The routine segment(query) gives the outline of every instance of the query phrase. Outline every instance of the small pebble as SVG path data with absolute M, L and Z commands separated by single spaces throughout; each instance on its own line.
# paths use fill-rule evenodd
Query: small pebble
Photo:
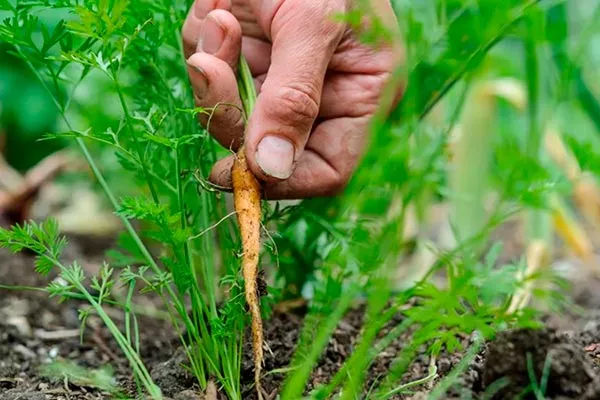
M 14 326 L 22 336 L 27 337 L 32 337 L 32 330 L 30 324 L 24 316 L 12 316 L 14 317 L 9 317 L 7 321 L 8 325 Z
M 41 325 L 48 328 L 49 327 L 53 327 L 56 323 L 56 315 L 46 310 L 41 314 L 40 322 L 41 320 Z
M 21 299 L 12 297 L 8 300 L 8 304 L 1 309 L 2 313 L 8 317 L 15 316 L 26 316 L 28 313 L 30 308 L 29 305 L 29 301 L 25 299 Z
M 20 344 L 18 344 L 13 347 L 14 351 L 22 355 L 24 358 L 29 359 L 34 359 L 36 358 L 36 354 L 31 350 L 24 346 Z

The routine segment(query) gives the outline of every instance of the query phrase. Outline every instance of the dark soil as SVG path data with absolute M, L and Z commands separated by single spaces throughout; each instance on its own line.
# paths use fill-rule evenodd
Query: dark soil
M 547 380 L 546 395 L 555 397 L 579 399 L 600 399 L 600 381 L 598 377 L 598 371 L 594 369 L 593 361 L 576 341 L 566 335 L 551 330 L 529 331 L 502 332 L 495 341 L 489 344 L 483 370 L 482 382 L 484 387 L 489 387 L 500 380 L 504 380 L 506 385 L 504 389 L 495 395 L 493 399 L 517 398 L 534 381 L 541 383 L 544 378 Z
M 511 399 L 516 398 L 535 399 L 534 393 L 522 393 L 530 384 L 532 375 L 540 382 L 547 381 L 545 399 L 600 399 L 600 305 L 591 293 L 598 292 L 600 286 L 594 279 L 580 279 L 575 298 L 586 308 L 585 315 L 565 315 L 548 319 L 549 329 L 537 331 L 516 331 L 503 333 L 493 342 L 486 345 L 460 377 L 444 399 Z M 42 292 L 5 290 L 0 289 L 0 399 L 12 400 L 107 399 L 108 395 L 90 387 L 63 379 L 53 379 L 42 376 L 38 368 L 54 360 L 72 360 L 85 367 L 111 365 L 120 385 L 130 390 L 136 390 L 127 363 L 99 319 L 89 318 L 81 342 L 79 336 L 78 307 L 85 305 L 74 302 L 61 303 Z M 149 316 L 140 316 L 142 354 L 154 379 L 168 397 L 175 399 L 225 399 L 220 395 L 201 394 L 192 377 L 182 365 L 187 361 L 179 346 L 178 338 L 165 321 Z M 340 323 L 312 375 L 308 389 L 329 381 L 352 351 L 362 326 L 362 309 L 357 307 Z M 287 367 L 294 351 L 303 319 L 302 310 L 275 313 L 266 326 L 265 336 L 270 350 L 265 352 L 265 372 Z M 42 287 L 55 276 L 41 277 L 33 271 L 33 257 L 25 255 L 15 255 L 0 250 L 0 283 L 4 285 L 25 285 Z M 66 254 L 67 259 L 78 259 L 91 274 L 101 266 L 104 246 L 91 246 L 88 239 L 73 240 Z M 407 336 L 401 336 L 382 352 L 368 371 L 367 388 L 384 376 L 407 340 Z M 243 399 L 255 399 L 251 353 L 248 346 L 242 366 Z M 427 376 L 430 359 L 422 353 L 403 375 L 402 382 L 408 382 Z M 284 377 L 281 373 L 265 374 L 263 383 L 266 398 L 275 400 Z M 443 354 L 436 363 L 440 377 L 447 375 L 462 358 L 462 354 Z M 397 395 L 396 399 L 426 399 L 428 391 L 437 381 L 414 389 L 415 394 Z M 383 330 L 382 335 L 402 321 L 398 316 Z M 465 337 L 462 341 L 465 348 L 470 346 L 473 338 Z M 146 306 L 155 307 L 149 297 Z M 579 268 L 577 274 L 585 274 Z

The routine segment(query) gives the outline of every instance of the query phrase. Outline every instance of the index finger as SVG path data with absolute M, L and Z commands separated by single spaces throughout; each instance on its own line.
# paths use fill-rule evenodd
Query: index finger
M 195 53 L 198 43 L 202 22 L 211 11 L 218 9 L 231 10 L 231 0 L 195 0 L 189 10 L 181 32 L 185 59 L 188 59 L 191 55 Z

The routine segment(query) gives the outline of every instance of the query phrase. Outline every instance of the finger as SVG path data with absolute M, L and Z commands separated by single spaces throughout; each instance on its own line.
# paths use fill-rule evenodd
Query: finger
M 205 17 L 212 11 L 216 9 L 220 9 L 231 10 L 231 0 L 196 0 L 190 9 L 182 28 L 182 37 L 185 59 L 189 58 L 196 50 L 199 37 L 201 24 Z
M 340 174 L 317 153 L 311 149 L 305 149 L 291 177 L 284 182 L 262 182 L 264 199 L 269 200 L 296 200 L 315 197 L 329 196 L 337 194 L 344 184 L 344 180 Z M 221 190 L 228 192 L 233 191 L 231 171 L 235 155 L 231 155 L 215 163 L 209 177 L 209 181 Z
M 350 74 L 344 73 L 328 72 L 327 80 L 323 88 L 319 118 L 325 119 L 329 119 L 345 117 L 352 117 L 357 118 L 375 114 L 379 106 L 381 95 L 383 88 L 387 82 L 388 73 L 381 73 L 373 75 L 365 74 Z
M 218 187 L 221 191 L 231 192 L 233 188 L 232 178 L 231 171 L 235 157 L 235 155 L 231 155 L 217 161 L 214 165 L 209 176 L 208 180 L 214 185 Z
M 240 22 L 245 36 L 250 36 L 254 38 L 266 40 L 266 36 L 262 28 L 258 25 L 256 15 L 257 15 L 249 5 L 248 0 L 232 0 L 232 10 Z
M 365 143 L 365 138 L 369 117 L 359 118 L 342 118 L 325 121 L 318 126 L 312 134 L 292 175 L 287 180 L 280 182 L 263 182 L 264 195 L 267 200 L 293 200 L 317 197 L 326 197 L 336 195 L 344 189 L 354 170 L 362 153 Z M 216 163 L 208 180 L 225 190 L 231 191 L 231 166 L 233 162 L 234 156 L 229 156 Z
M 235 70 L 238 64 L 241 50 L 242 36 L 241 26 L 235 17 L 228 11 L 218 9 L 210 12 L 206 17 L 202 23 L 196 51 L 210 54 L 226 62 L 231 68 Z
M 256 76 L 266 74 L 269 68 L 271 61 L 271 44 L 259 39 L 257 39 L 250 37 L 244 36 L 242 40 L 242 51 L 247 61 L 253 76 Z
M 270 182 L 285 180 L 291 176 L 295 166 L 301 157 L 313 125 L 319 111 L 322 87 L 327 67 L 343 33 L 343 26 L 328 19 L 332 13 L 343 9 L 344 1 L 308 2 L 304 0 L 262 1 L 255 0 L 252 5 L 262 9 L 260 24 L 268 24 L 268 29 L 263 29 L 271 34 L 272 44 L 271 63 L 253 112 L 249 120 L 245 143 L 249 166 L 260 179 Z
M 256 76 L 254 79 L 254 81 L 257 93 L 260 93 L 263 84 L 265 79 L 266 79 L 266 74 L 261 74 L 263 75 Z
M 194 89 L 196 105 L 208 109 L 209 112 L 199 114 L 199 120 L 223 146 L 234 149 L 239 145 L 239 140 L 243 132 L 243 118 L 240 110 L 241 106 L 234 71 L 237 66 L 241 49 L 241 27 L 233 15 L 225 10 L 218 9 L 209 12 L 202 22 L 199 35 L 197 53 L 188 60 L 190 78 Z
M 345 117 L 324 121 L 319 124 L 313 132 L 303 154 L 292 176 L 288 180 L 270 185 L 266 193 L 267 199 L 300 199 L 316 197 L 326 197 L 336 195 L 342 192 L 350 178 L 362 153 L 365 143 L 365 134 L 368 130 L 369 117 L 351 118 Z
M 372 0 L 370 12 L 363 16 L 359 30 L 370 30 L 375 22 L 389 31 L 392 35 L 382 35 L 381 39 L 373 43 L 365 44 L 360 42 L 355 31 L 347 30 L 329 66 L 330 70 L 340 73 L 351 74 L 351 79 L 358 78 L 355 82 L 365 87 L 369 95 L 377 94 L 379 106 L 377 111 L 385 116 L 398 104 L 403 95 L 406 82 L 404 71 L 406 51 L 401 33 L 398 29 L 398 21 L 390 0 Z M 328 113 L 328 103 L 325 98 L 327 94 L 325 88 L 322 108 L 327 112 L 321 116 L 327 118 L 336 117 L 339 112 Z M 337 86 L 349 95 L 354 89 L 345 84 L 344 88 Z M 347 106 L 338 101 L 334 105 Z M 370 76 L 369 79 L 359 77 L 363 75 Z M 349 97 L 341 96 L 342 100 Z M 342 79 L 337 79 L 342 83 Z
M 242 51 L 247 61 L 254 79 L 255 87 L 258 94 L 260 92 L 270 66 L 271 58 L 271 44 L 259 39 L 245 36 L 242 39 Z
M 208 109 L 207 112 L 199 115 L 200 122 L 222 146 L 236 150 L 239 146 L 244 129 L 244 121 L 241 109 L 241 103 L 237 86 L 237 81 L 234 72 L 226 62 L 208 53 L 201 52 L 193 54 L 187 61 L 189 76 L 194 92 L 196 106 Z

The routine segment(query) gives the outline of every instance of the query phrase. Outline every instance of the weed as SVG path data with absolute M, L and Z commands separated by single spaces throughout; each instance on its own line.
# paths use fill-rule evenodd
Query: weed
M 42 376 L 46 376 L 60 381 L 64 381 L 66 386 L 70 382 L 77 385 L 97 388 L 109 394 L 117 399 L 126 399 L 125 395 L 118 390 L 111 368 L 107 366 L 94 370 L 86 369 L 72 362 L 57 361 L 44 366 L 41 371 Z

